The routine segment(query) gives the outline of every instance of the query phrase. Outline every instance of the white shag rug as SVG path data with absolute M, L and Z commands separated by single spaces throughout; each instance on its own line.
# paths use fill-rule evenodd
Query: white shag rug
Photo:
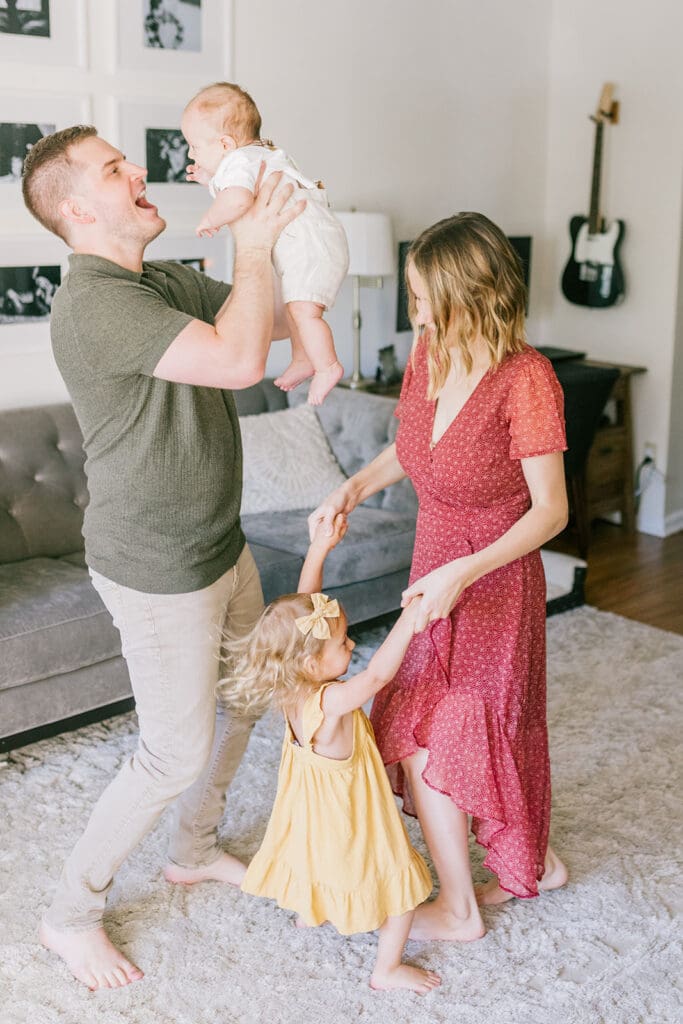
M 135 743 L 135 716 L 127 715 L 7 754 L 0 770 L 1 853 L 0 858 L 0 1024 L 344 1024 L 388 1021 L 397 1024 L 660 1024 L 681 1021 L 681 933 L 675 917 L 681 893 L 680 751 L 683 638 L 585 607 L 549 619 L 549 716 L 554 788 L 552 842 L 570 866 L 571 882 L 564 890 L 484 911 L 488 932 L 482 941 L 462 946 L 433 943 L 408 945 L 408 958 L 442 973 L 443 986 L 423 999 L 411 993 L 372 993 L 367 984 L 377 942 L 374 934 L 342 938 L 330 927 L 299 931 L 286 911 L 212 882 L 191 888 L 169 886 L 161 876 L 169 820 L 163 820 L 121 869 L 110 899 L 107 922 L 112 938 L 146 971 L 145 979 L 122 990 L 91 993 L 72 981 L 64 967 L 35 942 L 35 927 L 66 855 L 84 825 L 94 801 Z M 280 721 L 271 714 L 258 725 L 230 794 L 224 833 L 232 852 L 248 860 L 263 834 L 275 785 L 281 738 Z M 357 663 L 368 657 L 383 635 L 380 629 L 360 633 Z M 482 878 L 482 851 L 472 846 L 475 878 Z M 417 822 L 408 820 L 413 842 L 425 853 Z

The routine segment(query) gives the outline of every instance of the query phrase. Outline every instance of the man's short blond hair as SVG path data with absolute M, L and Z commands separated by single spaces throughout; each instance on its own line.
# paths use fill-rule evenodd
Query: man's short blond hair
M 260 138 L 262 121 L 257 107 L 251 96 L 236 84 L 225 82 L 217 82 L 201 90 L 188 104 L 186 109 L 215 119 L 217 128 L 224 134 L 232 134 L 240 145 Z
M 22 191 L 25 204 L 32 215 L 48 230 L 68 242 L 66 221 L 60 216 L 59 205 L 72 191 L 76 167 L 73 153 L 74 147 L 86 139 L 97 135 L 96 127 L 88 125 L 76 125 L 43 137 L 29 151 L 25 159 L 22 174 Z

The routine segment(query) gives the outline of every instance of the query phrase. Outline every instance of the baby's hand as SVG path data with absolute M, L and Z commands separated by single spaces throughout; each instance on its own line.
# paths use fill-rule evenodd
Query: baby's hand
M 332 524 L 332 531 L 331 535 L 327 533 L 321 521 L 317 525 L 310 546 L 320 551 L 327 553 L 339 544 L 347 532 L 348 526 L 347 516 L 343 513 L 338 513 L 335 517 Z
M 186 166 L 186 177 L 188 181 L 196 182 L 203 185 L 207 185 L 211 178 L 211 174 L 199 165 L 195 163 Z
M 196 235 L 201 238 L 202 237 L 211 238 L 219 232 L 220 227 L 212 223 L 207 214 L 201 220 L 195 230 Z

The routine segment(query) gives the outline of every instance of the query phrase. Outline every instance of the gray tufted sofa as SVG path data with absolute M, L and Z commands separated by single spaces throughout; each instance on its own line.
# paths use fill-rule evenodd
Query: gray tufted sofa
M 83 510 L 88 500 L 80 431 L 70 404 L 0 412 L 0 751 L 49 733 L 131 707 L 130 687 L 117 632 L 90 583 L 84 559 L 81 527 Z M 416 499 L 410 483 L 403 481 L 370 500 L 355 512 L 344 544 L 331 554 L 326 567 L 325 590 L 343 602 L 352 624 L 397 608 L 407 580 L 414 536 Z M 394 400 L 335 388 L 318 412 L 333 450 L 344 471 L 351 474 L 393 440 L 395 433 Z M 295 589 L 307 544 L 306 511 L 243 516 L 243 526 L 260 571 L 267 600 Z M 287 396 L 268 381 L 235 394 L 240 416 L 287 408 Z M 294 405 L 306 400 L 303 390 L 288 397 Z

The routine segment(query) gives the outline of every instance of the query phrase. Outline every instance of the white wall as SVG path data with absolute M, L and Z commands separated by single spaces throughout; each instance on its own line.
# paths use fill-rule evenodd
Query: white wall
M 668 471 L 680 478 L 683 446 L 670 450 L 670 428 L 681 235 L 681 185 L 683 166 L 683 62 L 681 58 L 683 7 L 679 0 L 651 0 L 649 4 L 625 3 L 621 0 L 555 0 L 549 51 L 547 166 L 545 189 L 546 214 L 542 253 L 541 313 L 544 338 L 548 343 L 585 349 L 595 358 L 645 366 L 648 373 L 633 380 L 636 461 L 642 457 L 645 441 L 656 444 L 658 470 L 644 496 L 639 521 L 645 532 L 665 533 L 665 472 L 671 454 L 679 463 Z M 568 303 L 557 285 L 569 252 L 567 227 L 570 215 L 588 212 L 594 130 L 587 117 L 596 107 L 604 81 L 616 82 L 616 97 L 621 101 L 620 124 L 606 127 L 601 206 L 604 216 L 621 218 L 627 223 L 622 255 L 627 281 L 627 296 L 622 305 L 604 310 L 591 310 Z
M 237 0 L 235 15 L 235 71 L 237 80 L 251 91 L 262 112 L 265 134 L 288 149 L 308 176 L 324 179 L 335 207 L 382 211 L 391 215 L 397 240 L 407 240 L 436 220 L 460 210 L 483 209 L 510 234 L 542 234 L 546 138 L 546 89 L 550 10 L 545 0 L 528 0 L 522 5 L 493 0 L 421 0 L 329 0 L 323 5 L 312 0 L 293 0 L 286 4 Z M 361 290 L 363 372 L 373 374 L 378 347 L 394 342 L 403 362 L 411 342 L 410 334 L 395 334 L 396 279 L 381 292 Z M 348 281 L 330 318 L 344 366 L 351 367 L 351 289 Z M 286 361 L 286 348 L 275 347 L 268 368 L 279 371 Z M 532 281 L 531 330 L 533 334 L 534 289 Z

